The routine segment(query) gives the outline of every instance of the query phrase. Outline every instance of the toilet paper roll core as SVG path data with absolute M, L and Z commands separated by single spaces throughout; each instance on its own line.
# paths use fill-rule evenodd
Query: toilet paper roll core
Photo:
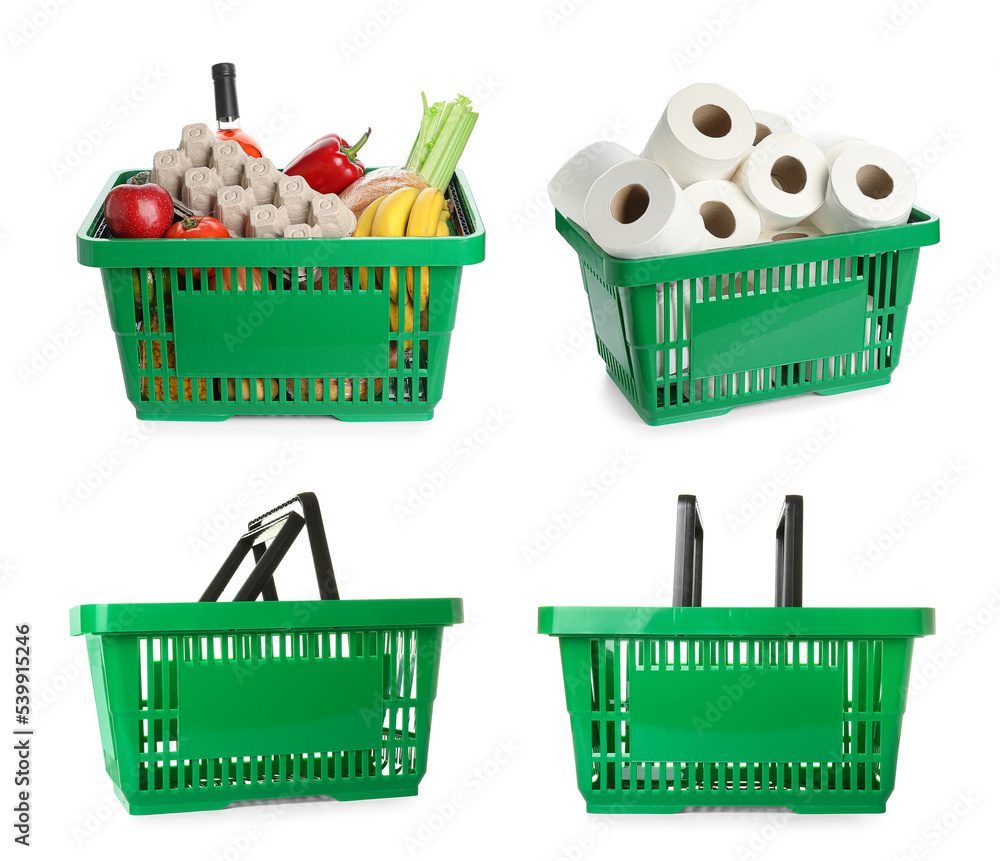
M 873 199 L 879 200 L 887 197 L 894 191 L 894 182 L 891 176 L 882 168 L 874 164 L 867 164 L 860 167 L 856 174 L 857 185 L 862 194 Z
M 736 228 L 736 219 L 730 206 L 718 200 L 704 202 L 699 208 L 699 213 L 703 220 L 706 230 L 717 239 L 727 239 L 732 236 Z
M 647 210 L 649 206 L 649 190 L 637 182 L 621 187 L 613 196 L 610 202 L 611 215 L 621 224 L 631 224 L 638 220 Z

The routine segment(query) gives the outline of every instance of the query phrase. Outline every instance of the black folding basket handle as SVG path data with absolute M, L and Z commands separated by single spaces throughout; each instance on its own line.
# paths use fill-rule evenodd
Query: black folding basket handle
M 678 496 L 673 597 L 673 607 L 700 607 L 702 599 L 702 579 L 704 536 L 703 524 L 696 496 L 692 495 Z M 802 607 L 803 528 L 803 496 L 789 495 L 785 497 L 776 533 L 775 607 Z
M 673 607 L 700 607 L 702 598 L 702 577 L 704 534 L 703 524 L 696 496 L 692 495 L 679 495 L 677 507 L 676 539 L 673 597 Z
M 274 572 L 300 532 L 306 525 L 321 600 L 338 600 L 339 596 L 318 500 L 312 492 L 304 492 L 250 521 L 247 533 L 241 537 L 199 600 L 216 602 L 251 549 L 256 564 L 233 600 L 240 601 L 253 601 L 262 595 L 265 600 L 278 600 L 273 580 Z M 272 516 L 296 503 L 300 504 L 304 516 L 291 511 L 269 520 Z
M 798 495 L 789 495 L 785 497 L 776 533 L 775 607 L 802 607 L 803 527 L 803 497 Z

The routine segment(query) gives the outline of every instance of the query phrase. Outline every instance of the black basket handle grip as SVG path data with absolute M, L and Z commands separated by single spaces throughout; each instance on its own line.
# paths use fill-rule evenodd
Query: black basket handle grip
M 339 596 L 318 501 L 314 493 L 306 492 L 298 495 L 250 521 L 247 533 L 241 537 L 201 597 L 199 601 L 214 601 L 219 598 L 248 553 L 252 550 L 256 565 L 234 599 L 238 601 L 254 600 L 261 595 L 267 600 L 278 600 L 273 578 L 275 571 L 304 525 L 307 529 L 321 600 L 338 600 Z M 273 519 L 267 519 L 296 503 L 302 507 L 303 515 L 289 511 Z
M 692 495 L 679 495 L 677 504 L 676 541 L 673 591 L 673 607 L 700 607 L 702 598 L 702 578 L 704 535 L 703 524 L 696 496 Z
M 253 529 L 270 517 L 288 507 L 298 503 L 302 510 L 309 540 L 321 599 L 328 600 L 336 600 L 340 598 L 328 545 L 325 529 L 317 497 L 313 492 L 302 492 L 249 522 L 248 528 Z
M 775 607 L 802 607 L 803 527 L 803 497 L 799 495 L 789 495 L 785 497 L 776 533 Z

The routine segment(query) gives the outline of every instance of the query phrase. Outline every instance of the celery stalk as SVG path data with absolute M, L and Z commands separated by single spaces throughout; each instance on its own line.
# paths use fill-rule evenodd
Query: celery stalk
M 419 171 L 421 165 L 424 161 L 436 135 L 443 103 L 439 102 L 429 106 L 424 93 L 421 93 L 424 110 L 418 135 L 406 164 L 406 170 Z
M 471 109 L 471 100 L 461 95 L 451 102 L 436 102 L 428 108 L 426 96 L 422 94 L 424 110 L 418 134 L 406 164 L 407 169 L 418 171 L 431 186 L 446 190 L 479 115 Z
M 413 147 L 405 165 L 407 170 L 415 170 L 417 165 L 423 160 L 422 151 L 426 141 L 429 121 L 428 104 L 426 95 L 423 91 L 421 94 L 423 106 L 421 121 L 417 137 L 414 142 Z
M 429 124 L 429 132 L 420 156 L 416 169 L 419 171 L 427 159 L 434 146 L 440 131 L 447 107 L 446 102 L 440 101 L 433 104 L 430 109 L 431 115 L 431 121 Z

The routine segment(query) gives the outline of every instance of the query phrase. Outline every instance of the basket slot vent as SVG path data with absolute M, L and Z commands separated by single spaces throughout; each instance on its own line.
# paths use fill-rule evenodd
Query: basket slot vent
M 408 270 L 412 271 L 413 289 L 425 295 L 424 312 L 411 313 L 410 325 L 396 319 L 400 332 L 386 331 L 389 375 L 385 376 L 385 360 L 372 364 L 368 376 L 314 377 L 261 376 L 257 377 L 178 376 L 173 307 L 174 292 L 207 293 L 238 291 L 278 291 L 287 295 L 323 292 L 334 295 L 355 292 L 355 271 L 325 267 L 287 267 L 274 269 L 216 268 L 211 276 L 200 274 L 196 279 L 192 268 L 139 268 L 123 270 L 115 288 L 132 290 L 135 334 L 134 344 L 129 344 L 127 363 L 137 378 L 138 402 L 163 407 L 178 404 L 178 414 L 193 415 L 204 412 L 272 413 L 278 404 L 281 412 L 330 413 L 329 405 L 429 404 L 433 349 L 435 361 L 443 362 L 447 356 L 429 329 L 429 308 L 435 300 L 436 275 L 425 267 L 394 267 L 405 297 Z M 372 293 L 383 291 L 374 274 L 383 271 L 388 278 L 389 267 L 368 269 Z M 438 299 L 446 308 L 451 299 Z
M 900 288 L 899 250 L 860 257 L 843 257 L 765 269 L 720 274 L 671 282 L 656 283 L 649 295 L 656 305 L 654 314 L 656 341 L 649 360 L 633 355 L 633 361 L 655 361 L 655 389 L 648 394 L 637 385 L 637 373 L 626 369 L 598 342 L 598 349 L 616 383 L 633 402 L 661 413 L 683 410 L 695 418 L 703 409 L 727 409 L 740 404 L 817 390 L 864 385 L 866 375 L 886 377 L 898 361 L 898 349 L 894 340 L 897 295 Z M 692 305 L 742 300 L 763 294 L 794 290 L 817 290 L 850 282 L 864 282 L 868 289 L 868 307 L 864 321 L 858 320 L 859 334 L 863 334 L 863 348 L 856 352 L 702 378 L 691 378 L 692 352 L 697 334 L 693 332 Z M 592 272 L 590 290 L 599 284 L 622 303 L 614 286 L 605 284 Z
M 591 722 L 591 792 L 619 799 L 623 793 L 720 793 L 729 792 L 826 793 L 879 791 L 883 642 L 876 640 L 729 638 L 719 639 L 594 639 L 590 640 Z M 629 672 L 653 670 L 667 672 L 742 671 L 769 667 L 807 671 L 839 671 L 843 679 L 844 693 L 843 749 L 841 761 L 784 763 L 766 762 L 740 763 L 640 762 L 630 759 Z
M 291 632 L 278 631 L 249 634 L 209 634 L 174 637 L 137 637 L 139 684 L 139 791 L 149 792 L 300 783 L 306 781 L 318 784 L 316 791 L 335 791 L 334 784 L 372 779 L 379 780 L 418 775 L 418 750 L 426 744 L 427 722 L 425 708 L 417 703 L 421 677 L 417 630 L 388 631 Z M 374 709 L 381 710 L 382 744 L 378 749 L 347 751 L 310 751 L 278 755 L 252 755 L 193 760 L 176 758 L 182 753 L 183 714 L 179 707 L 177 686 L 178 662 L 234 663 L 323 661 L 379 660 L 383 668 L 384 688 L 381 703 L 373 703 Z

